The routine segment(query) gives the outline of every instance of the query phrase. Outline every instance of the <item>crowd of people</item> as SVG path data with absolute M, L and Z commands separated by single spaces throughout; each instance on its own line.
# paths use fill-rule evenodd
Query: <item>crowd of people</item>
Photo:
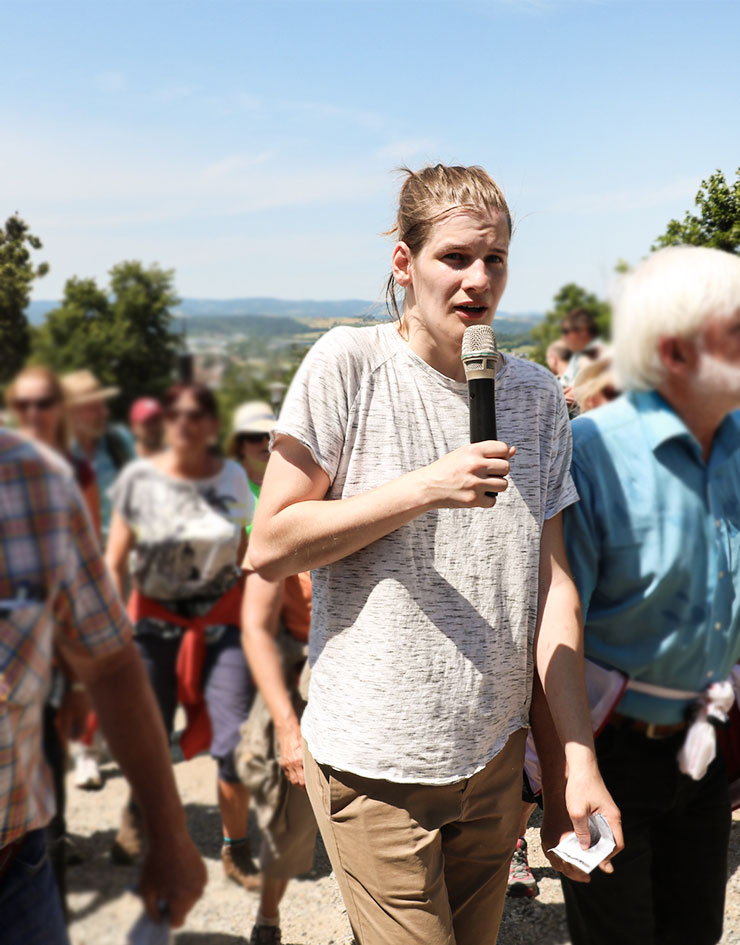
M 334 328 L 319 340 L 301 364 L 277 419 L 268 403 L 248 402 L 237 409 L 222 447 L 217 399 L 198 381 L 175 383 L 160 400 L 143 396 L 129 407 L 127 425 L 111 423 L 107 404 L 120 393 L 84 369 L 60 378 L 43 366 L 28 366 L 7 387 L 4 400 L 15 430 L 0 429 L 0 917 L 4 942 L 66 943 L 64 786 L 70 755 L 77 788 L 96 791 L 103 738 L 129 781 L 130 793 L 111 852 L 112 863 L 142 862 L 140 892 L 150 917 L 179 926 L 204 888 L 205 870 L 185 828 L 167 750 L 179 705 L 186 714 L 179 744 L 186 759 L 206 749 L 214 759 L 224 875 L 260 897 L 249 945 L 280 945 L 280 903 L 290 879 L 310 869 L 317 831 L 321 832 L 358 945 L 477 945 L 496 942 L 504 896 L 537 896 L 523 833 L 537 803 L 543 808 L 542 845 L 562 879 L 572 945 L 714 945 L 721 938 L 730 807 L 723 756 L 713 734 L 736 698 L 728 679 L 740 656 L 740 259 L 717 250 L 683 247 L 660 250 L 627 275 L 614 305 L 612 344 L 601 339 L 589 311 L 572 309 L 546 354 L 549 370 L 506 353 L 496 359 L 497 439 L 470 444 L 468 393 L 459 349 L 467 326 L 491 323 L 507 282 L 511 219 L 503 194 L 484 169 L 438 166 L 407 173 L 400 195 L 387 293 L 391 321 L 364 328 Z M 614 844 L 589 874 L 560 852 L 569 833 L 588 849 L 597 814 Z M 261 831 L 260 851 L 251 850 L 246 827 L 252 806 Z

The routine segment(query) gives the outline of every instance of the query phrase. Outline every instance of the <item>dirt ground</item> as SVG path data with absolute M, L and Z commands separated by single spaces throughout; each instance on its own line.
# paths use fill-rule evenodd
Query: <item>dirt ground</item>
M 103 766 L 105 781 L 102 791 L 87 792 L 76 789 L 68 776 L 68 828 L 75 848 L 84 861 L 68 868 L 71 945 L 124 945 L 126 933 L 140 912 L 139 901 L 129 890 L 136 880 L 136 867 L 112 866 L 108 854 L 126 796 L 126 783 L 113 763 Z M 209 882 L 203 897 L 190 913 L 186 926 L 175 934 L 175 945 L 243 945 L 247 942 L 257 908 L 257 898 L 224 878 L 220 861 L 220 823 L 215 802 L 215 772 L 213 763 L 207 756 L 175 764 L 178 784 L 188 817 L 189 829 L 208 866 Z M 319 839 L 313 871 L 290 883 L 281 912 L 284 945 L 351 945 L 352 936 L 328 861 Z M 527 836 L 531 861 L 541 892 L 535 900 L 507 900 L 498 945 L 569 945 L 560 884 L 540 850 L 535 816 Z M 734 819 L 730 846 L 728 894 L 723 945 L 740 945 L 740 811 Z M 257 830 L 251 825 L 253 848 L 257 849 Z

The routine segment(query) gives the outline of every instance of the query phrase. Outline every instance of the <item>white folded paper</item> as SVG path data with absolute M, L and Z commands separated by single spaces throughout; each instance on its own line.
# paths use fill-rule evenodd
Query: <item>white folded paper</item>
M 590 845 L 587 850 L 582 849 L 574 832 L 566 835 L 556 847 L 548 851 L 555 854 L 565 861 L 575 866 L 585 873 L 590 873 L 612 852 L 616 845 L 614 839 L 612 831 L 605 817 L 601 814 L 589 815 Z

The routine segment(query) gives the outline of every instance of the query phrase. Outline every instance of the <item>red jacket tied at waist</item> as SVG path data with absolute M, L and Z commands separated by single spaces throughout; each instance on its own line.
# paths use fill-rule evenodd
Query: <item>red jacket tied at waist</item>
M 244 579 L 240 578 L 230 589 L 207 613 L 194 617 L 184 617 L 170 611 L 160 603 L 136 590 L 131 593 L 127 609 L 129 617 L 133 623 L 143 618 L 157 619 L 183 627 L 185 631 L 179 648 L 176 667 L 178 699 L 185 709 L 187 721 L 186 727 L 180 739 L 180 746 L 184 756 L 188 759 L 209 747 L 211 742 L 211 724 L 201 686 L 201 680 L 205 657 L 205 631 L 208 626 L 219 625 L 239 625 Z

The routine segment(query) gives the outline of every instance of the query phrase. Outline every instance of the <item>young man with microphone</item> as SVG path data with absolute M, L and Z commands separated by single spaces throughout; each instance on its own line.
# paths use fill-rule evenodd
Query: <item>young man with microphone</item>
M 278 422 L 250 545 L 251 563 L 269 580 L 312 569 L 313 611 L 309 650 L 312 677 L 303 725 L 306 785 L 359 945 L 495 945 L 518 827 L 524 743 L 528 726 L 539 596 L 541 674 L 570 764 L 569 803 L 578 831 L 584 833 L 588 812 L 606 812 L 619 840 L 618 814 L 596 770 L 583 688 L 578 600 L 565 563 L 560 512 L 577 498 L 570 476 L 570 431 L 565 402 L 556 380 L 541 367 L 511 357 L 497 359 L 498 438 L 469 443 L 470 410 L 460 349 L 466 327 L 490 324 L 506 283 L 511 220 L 501 190 L 482 169 L 438 166 L 407 174 L 401 193 L 388 301 L 398 321 L 360 329 L 334 328 L 313 347 L 295 377 Z M 397 308 L 396 286 L 406 294 L 402 312 Z

